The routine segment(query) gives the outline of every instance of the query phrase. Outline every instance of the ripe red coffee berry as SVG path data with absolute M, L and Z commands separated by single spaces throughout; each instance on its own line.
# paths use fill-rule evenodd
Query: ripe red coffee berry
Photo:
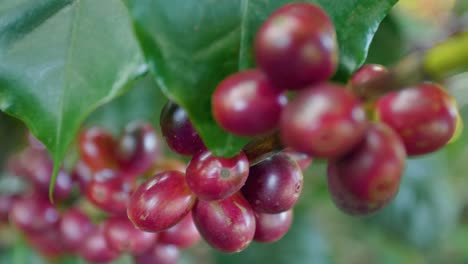
M 105 220 L 103 225 L 104 231 L 104 235 L 109 247 L 120 253 L 141 254 L 150 249 L 154 245 L 158 235 L 159 234 L 155 233 L 145 232 L 138 229 L 134 226 L 126 216 L 114 216 Z
M 348 214 L 359 215 L 365 215 L 373 213 L 384 207 L 394 198 L 398 191 L 400 182 L 400 178 L 404 169 L 406 156 L 403 145 L 400 138 L 393 130 L 383 123 L 372 123 L 368 128 L 364 140 L 349 153 L 344 156 L 334 160 L 329 160 L 328 169 L 328 187 L 332 198 L 337 207 Z
M 118 151 L 117 153 L 119 162 L 122 170 L 129 174 L 135 175 L 137 176 L 147 171 L 153 164 L 160 155 L 160 143 L 155 131 L 150 124 L 141 122 L 133 122 L 126 126 L 118 142 Z
M 186 177 L 187 183 L 191 190 L 196 194 L 199 199 L 206 200 L 219 200 L 224 199 L 238 191 L 244 184 L 247 179 L 249 172 L 249 163 L 246 157 L 242 151 L 237 155 L 231 158 L 216 157 L 208 150 L 195 155 L 190 162 L 186 171 Z
M 204 144 L 197 131 L 193 127 L 185 110 L 175 103 L 171 101 L 168 101 L 163 108 L 160 118 L 160 124 L 162 132 L 168 146 L 178 154 L 191 156 L 199 152 L 205 148 Z
M 16 226 L 19 229 L 27 233 L 40 233 L 45 232 L 49 229 L 55 228 L 59 222 L 60 218 L 58 210 L 44 197 L 35 195 L 32 195 L 16 199 L 13 204 L 10 214 L 10 222 Z
M 3 222 L 8 222 L 8 217 L 14 202 L 18 197 L 12 194 L 0 194 L 0 224 Z
M 426 154 L 439 149 L 449 142 L 455 132 L 457 123 L 458 113 L 457 107 L 454 99 L 442 88 L 436 84 L 432 83 L 423 83 L 416 86 L 399 91 L 390 93 L 382 97 L 377 101 L 376 108 L 377 119 L 387 124 L 395 130 L 401 137 L 408 155 L 417 155 Z
M 287 155 L 282 153 L 279 153 L 265 160 L 250 168 L 249 176 L 246 183 L 242 189 L 242 193 L 256 212 L 268 213 L 273 214 L 289 210 L 294 206 L 300 196 L 303 184 L 303 175 L 298 164 Z
M 256 227 L 254 239 L 255 241 L 265 243 L 271 243 L 277 241 L 283 237 L 288 231 L 292 223 L 293 217 L 293 212 L 291 208 L 290 210 L 277 214 L 255 213 Z
M 372 87 L 371 82 L 376 79 L 381 77 L 388 73 L 388 69 L 381 65 L 375 64 L 366 64 L 357 70 L 351 77 L 347 85 L 352 88 L 352 90 L 357 92 L 359 94 L 365 94 L 369 93 L 365 90 L 369 89 L 378 90 L 380 87 Z
M 271 84 L 264 74 L 258 70 L 247 70 L 230 76 L 219 84 L 214 93 L 212 99 L 212 109 L 214 117 L 217 122 L 221 127 L 230 132 L 242 136 L 253 136 L 269 132 L 277 126 L 280 116 L 282 110 L 287 101 L 285 94 L 273 88 Z
M 332 158 L 340 156 L 347 152 L 362 139 L 367 123 L 365 113 L 358 99 L 349 91 L 338 85 L 330 83 L 323 83 L 315 86 L 311 86 L 304 90 L 298 93 L 297 97 L 291 102 L 287 106 L 284 110 L 281 117 L 280 132 L 283 143 L 295 150 L 301 152 L 308 154 L 314 157 Z
M 105 175 L 101 174 L 95 177 L 87 186 L 86 196 L 90 202 L 99 208 L 107 212 L 121 215 L 125 215 L 129 203 L 130 197 L 136 186 L 136 182 L 134 178 L 125 177 L 120 174 L 110 174 L 108 179 Z M 107 171 L 101 171 L 104 173 Z
M 134 256 L 134 260 L 135 264 L 178 264 L 180 257 L 180 251 L 177 247 L 173 245 L 157 243 L 155 246 L 145 252 L 145 253 Z
M 26 234 L 26 239 L 31 246 L 37 250 L 40 254 L 49 259 L 57 258 L 63 254 L 67 253 L 63 243 L 62 244 L 60 233 L 57 229 L 52 228 L 47 230 L 46 232 Z
M 49 187 L 53 170 L 53 162 L 50 156 L 46 150 L 36 148 L 28 147 L 22 151 L 18 157 L 19 158 L 16 171 L 22 173 L 22 175 L 28 178 L 33 184 L 36 190 L 45 196 L 48 195 Z M 57 176 L 53 194 L 54 199 L 63 199 L 68 197 L 72 190 L 72 180 L 69 174 L 62 170 L 60 170 Z
M 81 210 L 72 208 L 64 213 L 60 222 L 59 229 L 61 238 L 65 248 L 71 252 L 76 252 L 87 237 L 93 230 L 94 226 L 89 217 L 83 212 Z
M 192 213 L 190 213 L 182 219 L 179 223 L 172 227 L 166 230 L 159 233 L 158 242 L 162 244 L 171 244 L 176 246 L 181 249 L 190 247 L 199 241 L 201 237 L 193 221 Z
M 201 235 L 211 246 L 223 252 L 228 253 L 240 252 L 250 244 L 254 236 L 255 230 L 255 220 L 254 213 L 249 204 L 239 192 L 232 196 L 223 200 L 217 201 L 208 201 L 198 200 L 192 211 L 195 224 Z
M 335 29 L 332 22 L 326 13 L 318 6 L 308 3 L 293 3 L 282 7 L 277 10 L 264 22 L 256 36 L 255 43 L 255 55 L 257 63 L 260 67 L 268 76 L 276 86 L 282 89 L 301 89 L 308 85 L 328 80 L 332 76 L 335 71 L 337 66 L 338 50 Z
M 136 227 L 144 231 L 151 232 L 158 232 L 169 228 L 175 225 L 183 219 L 190 211 L 195 201 L 195 196 L 191 191 L 186 183 L 184 174 L 177 171 L 168 171 L 157 174 L 139 186 L 130 198 L 130 202 L 127 210 L 127 214 L 129 218 Z
M 103 129 L 96 127 L 92 127 L 94 128 L 89 128 L 82 131 L 79 136 L 79 150 L 81 158 L 88 166 L 91 170 L 96 171 L 107 169 L 116 169 L 118 165 L 115 155 L 115 150 L 116 142 L 114 138 L 110 133 Z
M 94 228 L 94 230 L 90 233 L 82 244 L 79 250 L 79 255 L 88 262 L 93 263 L 108 263 L 118 258 L 120 253 L 110 248 L 105 238 L 104 233 L 103 226 L 101 225 Z

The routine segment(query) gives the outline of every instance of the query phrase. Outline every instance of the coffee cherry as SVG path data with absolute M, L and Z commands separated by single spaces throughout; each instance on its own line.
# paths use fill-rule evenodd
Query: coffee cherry
M 297 162 L 297 163 L 303 172 L 304 171 L 309 167 L 313 160 L 313 158 L 309 155 L 303 153 L 297 152 L 290 148 L 286 148 L 281 152 L 287 155 L 293 160 Z
M 136 186 L 135 179 L 123 176 L 119 174 L 115 175 L 111 175 L 109 178 L 101 177 L 97 177 L 90 182 L 87 189 L 86 196 L 90 202 L 99 208 L 107 212 L 121 215 L 125 215 L 130 198 L 131 195 Z
M 11 223 L 21 230 L 29 234 L 36 233 L 47 232 L 47 230 L 54 228 L 59 223 L 60 217 L 59 213 L 55 207 L 45 198 L 36 194 L 20 198 L 13 203 L 10 214 L 10 219 Z
M 160 155 L 160 143 L 155 131 L 150 124 L 138 122 L 134 122 L 126 126 L 119 140 L 117 156 L 122 170 L 129 174 L 138 175 L 146 172 Z
M 205 151 L 194 155 L 187 168 L 186 173 L 187 183 L 191 190 L 196 194 L 199 199 L 208 200 L 220 200 L 228 197 L 240 190 L 240 189 L 244 184 L 249 173 L 249 163 L 246 156 L 241 152 L 237 155 L 231 158 L 216 157 L 209 151 Z
M 87 237 L 93 230 L 93 225 L 90 218 L 83 212 L 81 210 L 72 208 L 64 213 L 60 222 L 59 228 L 61 239 L 65 248 L 72 252 L 76 252 L 79 248 L 84 242 Z
M 84 161 L 80 160 L 76 163 L 71 175 L 73 181 L 78 184 L 81 194 L 85 194 L 89 184 L 93 178 L 93 173 Z
M 40 149 L 28 147 L 20 154 L 18 166 L 22 167 L 17 171 L 22 173 L 28 180 L 32 182 L 36 190 L 46 196 L 48 195 L 49 187 L 53 171 L 53 162 L 45 149 Z M 54 199 L 65 199 L 70 195 L 73 186 L 71 176 L 63 170 L 60 170 L 57 176 L 53 195 Z
M 190 211 L 195 201 L 195 196 L 190 190 L 187 184 L 183 173 L 176 171 L 168 171 L 157 174 L 139 186 L 130 199 L 130 203 L 127 212 L 129 218 L 136 227 L 144 231 L 151 232 L 158 232 L 169 228 L 173 226 L 183 219 Z
M 393 128 L 401 137 L 408 155 L 418 155 L 430 153 L 444 146 L 452 137 L 456 128 L 458 112 L 455 100 L 441 87 L 432 83 L 424 83 L 419 85 L 396 92 L 389 93 L 378 100 L 376 107 L 376 114 L 378 119 Z
M 293 214 L 292 209 L 278 214 L 273 214 L 255 213 L 256 227 L 254 239 L 255 241 L 265 243 L 271 243 L 277 241 L 283 237 L 287 232 L 292 224 Z
M 107 263 L 113 261 L 119 257 L 119 253 L 110 248 L 105 238 L 104 233 L 103 226 L 101 225 L 94 228 L 94 230 L 90 233 L 82 244 L 79 250 L 79 255 L 84 259 L 89 262 L 94 263 Z
M 176 246 L 172 245 L 162 244 L 157 243 L 154 247 L 142 254 L 134 256 L 134 260 L 135 264 L 177 264 L 179 260 L 180 256 L 179 250 Z
M 381 123 L 370 124 L 367 130 L 364 141 L 357 146 L 347 155 L 335 160 L 329 160 L 328 169 L 328 187 L 332 198 L 337 207 L 349 214 L 362 215 L 370 214 L 375 212 L 382 208 L 394 198 L 398 191 L 401 177 L 404 167 L 406 157 L 403 145 L 398 135 L 390 128 L 386 125 Z
M 381 77 L 388 73 L 388 70 L 384 66 L 376 64 L 366 64 L 357 70 L 351 77 L 348 83 L 348 85 L 351 89 L 359 94 L 368 94 L 367 89 L 372 89 L 376 90 L 380 87 L 372 87 L 371 82 L 376 79 Z
M 161 113 L 160 122 L 162 133 L 169 147 L 178 154 L 191 156 L 206 148 L 197 132 L 193 127 L 185 110 L 172 101 L 168 101 L 165 105 Z
M 97 127 L 92 127 L 94 128 L 89 128 L 82 131 L 79 136 L 79 150 L 81 159 L 87 164 L 90 169 L 94 171 L 98 171 L 106 169 L 116 169 L 118 165 L 116 159 L 115 154 L 115 150 L 116 142 L 111 134 L 105 130 Z
M 176 246 L 181 249 L 190 247 L 196 243 L 201 239 L 200 235 L 193 221 L 192 213 L 190 213 L 182 219 L 179 223 L 172 227 L 166 230 L 159 233 L 158 242 L 162 244 L 171 244 Z
M 10 212 L 12 207 L 13 207 L 13 204 L 18 197 L 16 195 L 10 194 L 0 194 L 0 225 L 2 222 L 6 222 L 8 221 L 9 213 Z
M 244 196 L 249 202 L 253 209 L 257 212 L 275 214 L 291 209 L 297 201 L 301 193 L 303 182 L 303 176 L 301 170 L 295 161 L 285 154 L 279 153 L 265 160 L 250 168 L 250 172 L 246 183 L 242 189 Z
M 335 29 L 332 22 L 325 12 L 318 6 L 307 3 L 293 3 L 282 7 L 277 10 L 264 22 L 256 36 L 255 43 L 255 54 L 257 63 L 277 87 L 284 89 L 301 89 L 305 86 L 327 80 L 332 76 L 336 69 L 337 65 L 337 53 L 338 53 Z
M 255 220 L 254 213 L 249 204 L 239 192 L 232 196 L 223 200 L 217 201 L 208 201 L 198 200 L 192 211 L 195 224 L 201 235 L 211 246 L 223 252 L 228 253 L 240 252 L 250 244 L 254 236 L 255 230 Z
M 359 100 L 341 86 L 329 83 L 323 83 L 318 85 L 309 87 L 305 90 L 301 91 L 293 101 L 289 103 L 282 114 L 280 128 L 281 138 L 284 144 L 297 151 L 305 153 L 315 157 L 331 158 L 340 156 L 347 152 L 362 139 L 367 123 L 364 111 L 360 105 Z
M 212 99 L 212 110 L 215 119 L 220 126 L 229 132 L 242 136 L 253 136 L 266 133 L 271 131 L 277 126 L 282 109 L 287 102 L 285 94 L 274 89 L 264 74 L 258 70 L 248 70 L 232 75 L 219 84 L 214 93 Z
M 145 232 L 135 228 L 133 224 L 129 220 L 126 216 L 114 216 L 106 219 L 103 225 L 104 227 L 104 235 L 109 246 L 111 248 L 120 253 L 141 254 L 150 249 L 154 244 L 157 238 L 157 233 L 153 233 Z
M 44 232 L 38 233 L 34 233 L 26 234 L 26 239 L 30 245 L 39 251 L 40 254 L 49 259 L 52 258 L 56 258 L 66 253 L 66 249 L 63 243 L 62 244 L 62 239 L 60 233 L 57 229 L 53 228 Z

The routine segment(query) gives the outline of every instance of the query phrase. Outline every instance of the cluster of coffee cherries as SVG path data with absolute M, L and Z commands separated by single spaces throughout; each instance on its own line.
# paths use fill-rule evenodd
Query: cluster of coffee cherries
M 311 159 L 306 155 L 299 154 L 286 150 L 251 167 L 249 161 L 243 151 L 230 158 L 214 156 L 206 147 L 191 123 L 185 110 L 174 102 L 168 102 L 164 107 L 161 114 L 161 130 L 168 146 L 175 152 L 181 155 L 191 156 L 191 160 L 184 171 L 168 170 L 160 172 L 143 182 L 131 195 L 127 209 L 128 217 L 137 228 L 149 232 L 161 232 L 176 224 L 191 213 L 195 225 L 202 238 L 211 246 L 226 253 L 238 252 L 246 248 L 253 240 L 266 243 L 276 241 L 286 234 L 292 222 L 292 209 L 299 197 L 302 187 L 302 170 L 311 163 Z
M 83 130 L 79 138 L 80 159 L 70 173 L 62 169 L 58 175 L 53 194 L 55 204 L 51 204 L 47 194 L 54 164 L 42 144 L 30 136 L 30 144 L 23 150 L 9 159 L 7 166 L 10 174 L 19 176 L 28 184 L 22 194 L 0 195 L 0 219 L 4 222 L 8 221 L 23 233 L 29 244 L 47 258 L 54 258 L 67 254 L 76 254 L 91 263 L 109 263 L 123 254 L 129 254 L 134 256 L 135 263 L 177 263 L 180 255 L 179 250 L 190 247 L 200 240 L 200 236 L 193 222 L 191 214 L 187 214 L 175 225 L 161 232 L 145 232 L 137 229 L 127 217 L 127 209 L 131 195 L 139 182 L 145 175 L 164 170 L 174 170 L 185 171 L 185 163 L 175 159 L 163 159 L 161 153 L 161 141 L 150 124 L 140 122 L 128 124 L 118 140 L 104 129 L 94 127 Z
M 338 52 L 334 26 L 327 14 L 318 6 L 306 3 L 294 3 L 279 8 L 262 25 L 255 39 L 255 55 L 258 68 L 233 74 L 220 83 L 212 97 L 213 116 L 226 131 L 240 136 L 253 137 L 278 133 L 285 149 L 253 165 L 243 151 L 232 157 L 216 157 L 205 145 L 192 125 L 184 108 L 170 101 L 163 108 L 160 121 L 162 134 L 169 148 L 178 154 L 192 157 L 188 164 L 162 156 L 162 143 L 150 125 L 139 122 L 128 124 L 118 139 L 102 128 L 87 128 L 80 133 L 79 145 L 80 158 L 71 174 L 63 170 L 59 173 L 53 195 L 59 207 L 53 205 L 46 199 L 53 165 L 45 149 L 36 141 L 10 160 L 9 167 L 13 174 L 25 176 L 31 184 L 30 190 L 23 196 L 0 196 L 0 219 L 9 219 L 39 251 L 48 256 L 64 253 L 75 253 L 92 263 L 108 263 L 124 253 L 133 255 L 136 263 L 177 263 L 179 249 L 190 247 L 202 238 L 211 246 L 223 252 L 232 253 L 242 251 L 253 241 L 267 243 L 277 241 L 286 234 L 292 222 L 293 208 L 299 198 L 303 184 L 302 172 L 311 162 L 311 157 L 328 160 L 328 183 L 330 194 L 337 207 L 350 214 L 370 214 L 382 208 L 396 196 L 407 156 L 427 154 L 441 148 L 454 136 L 459 116 L 455 101 L 443 88 L 433 83 L 425 83 L 387 93 L 371 102 L 355 94 L 356 89 L 387 72 L 379 65 L 366 65 L 354 74 L 346 86 L 328 81 L 336 71 Z M 86 200 L 106 214 L 96 216 L 89 213 L 72 197 L 74 184 Z
M 255 38 L 255 56 L 258 69 L 242 71 L 229 76 L 218 85 L 212 97 L 212 112 L 217 123 L 227 131 L 236 135 L 253 137 L 275 132 L 279 134 L 283 145 L 295 151 L 328 161 L 328 183 L 330 194 L 337 207 L 350 214 L 366 215 L 379 210 L 396 196 L 407 156 L 427 154 L 440 148 L 449 142 L 455 133 L 459 116 L 455 101 L 445 90 L 435 83 L 423 83 L 409 87 L 403 87 L 387 93 L 383 92 L 381 97 L 368 101 L 358 93 L 362 87 L 379 91 L 379 87 L 365 87 L 388 72 L 384 67 L 377 65 L 366 65 L 354 74 L 346 86 L 329 81 L 337 67 L 337 43 L 333 23 L 324 11 L 316 5 L 305 3 L 294 3 L 279 8 L 262 25 Z M 256 191 L 250 190 L 249 195 Z

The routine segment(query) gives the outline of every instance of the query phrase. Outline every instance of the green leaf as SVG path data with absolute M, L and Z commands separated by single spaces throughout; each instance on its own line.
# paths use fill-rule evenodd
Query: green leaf
M 389 66 L 397 62 L 401 59 L 406 52 L 406 48 L 405 38 L 402 33 L 399 24 L 398 24 L 394 15 L 390 14 L 383 20 L 378 29 L 373 39 L 369 48 L 369 52 L 365 63 L 371 63 L 384 65 Z
M 4 166 L 6 165 L 5 162 L 12 153 L 17 150 L 26 143 L 26 129 L 22 123 L 19 120 L 0 112 L 0 148 L 1 146 L 0 155 L 0 171 L 3 171 Z
M 150 75 L 146 75 L 145 77 L 136 81 L 132 89 L 128 92 L 109 103 L 104 105 L 99 108 L 89 116 L 85 123 L 86 126 L 98 126 L 103 127 L 110 131 L 115 135 L 118 135 L 128 123 L 138 120 L 148 122 L 152 124 L 154 128 L 159 128 L 159 123 L 160 113 L 167 99 L 161 92 Z
M 201 0 L 197 1 L 187 0 L 126 0 L 134 21 L 134 26 L 151 69 L 159 85 L 170 99 L 175 101 L 186 109 L 194 125 L 207 145 L 216 155 L 231 156 L 235 154 L 241 149 L 248 139 L 234 136 L 222 130 L 215 122 L 211 113 L 211 95 L 219 82 L 231 73 L 254 66 L 252 47 L 254 36 L 261 23 L 277 8 L 292 1 L 282 0 Z M 364 62 L 369 44 L 379 24 L 396 1 L 392 0 L 377 1 L 373 0 L 310 0 L 306 2 L 318 3 L 327 11 L 336 26 L 340 50 L 340 62 L 337 78 L 343 81 Z
M 126 8 L 120 0 L 97 1 L 93 0 L 3 0 L 0 4 L 0 109 L 23 120 L 37 138 L 43 142 L 51 153 L 55 163 L 55 176 L 61 162 L 81 123 L 92 110 L 126 90 L 126 83 L 139 75 L 146 69 L 139 46 L 134 37 Z M 53 187 L 55 177 L 51 183 Z
M 327 243 L 322 233 L 315 226 L 311 216 L 304 211 L 299 211 L 295 213 L 293 222 L 290 230 L 282 239 L 275 243 L 263 244 L 254 242 L 245 250 L 237 254 L 225 254 L 215 251 L 216 263 L 230 264 L 243 263 L 258 263 L 281 264 L 287 264 L 291 263 L 298 264 L 320 264 L 331 263 L 331 258 Z

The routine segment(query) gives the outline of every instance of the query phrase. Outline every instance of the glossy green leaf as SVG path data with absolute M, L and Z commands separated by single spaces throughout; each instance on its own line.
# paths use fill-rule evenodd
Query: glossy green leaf
M 110 100 L 125 90 L 127 82 L 139 75 L 146 69 L 139 46 L 134 37 L 126 8 L 120 0 L 108 0 L 104 1 L 88 0 L 2 0 L 0 4 L 0 109 L 23 120 L 30 129 L 47 147 L 53 157 L 57 170 L 81 123 L 89 113 L 101 104 Z
M 100 107 L 88 117 L 85 123 L 86 126 L 98 126 L 103 127 L 110 131 L 115 135 L 120 134 L 125 126 L 132 121 L 143 121 L 151 123 L 155 129 L 159 129 L 159 123 L 160 113 L 164 104 L 167 100 L 156 85 L 150 75 L 146 75 L 145 77 L 136 81 L 131 90 L 107 104 Z
M 233 72 L 254 66 L 252 47 L 254 35 L 261 24 L 274 10 L 285 4 L 294 1 L 282 0 L 201 0 L 197 1 L 187 0 L 126 0 L 134 21 L 134 26 L 151 69 L 159 85 L 168 96 L 187 110 L 191 119 L 207 145 L 216 155 L 231 156 L 237 153 L 248 140 L 231 135 L 222 130 L 215 122 L 211 113 L 211 95 L 219 82 Z M 343 81 L 363 63 L 371 40 L 380 22 L 385 16 L 396 0 L 350 0 L 346 1 L 336 0 L 308 0 L 322 6 L 332 18 L 336 27 L 340 50 L 340 62 L 337 78 Z
M 395 16 L 390 14 L 383 20 L 378 29 L 371 43 L 366 61 L 366 63 L 371 63 L 384 65 L 389 66 L 397 62 L 405 55 L 407 47 L 406 46 L 405 37 L 401 31 L 400 26 L 396 20 Z
M 0 171 L 2 171 L 6 164 L 5 163 L 9 155 L 13 153 L 26 143 L 26 128 L 19 120 L 0 112 Z

